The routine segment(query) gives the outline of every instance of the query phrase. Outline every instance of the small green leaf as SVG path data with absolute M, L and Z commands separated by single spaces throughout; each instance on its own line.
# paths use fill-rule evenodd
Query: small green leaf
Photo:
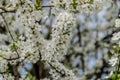
M 13 45 L 12 43 L 10 47 L 11 49 L 11 50 L 15 51 L 16 49 L 17 51 L 18 47 L 14 42 Z
M 117 74 L 113 74 L 111 78 L 113 79 L 111 80 L 116 80 L 117 78 Z
M 19 7 L 21 5 L 18 3 L 17 2 L 16 7 Z
M 35 77 L 33 76 L 28 72 L 25 77 L 25 79 L 34 80 L 35 80 Z
M 118 76 L 118 79 L 120 79 L 120 74 L 116 75 Z
M 4 73 L 9 74 L 10 72 L 10 70 L 6 70 L 6 72 Z
M 93 4 L 94 0 L 91 0 L 87 3 L 92 4 Z
M 1 53 L 0 52 L 0 57 L 3 57 Z
M 41 10 L 42 9 L 42 5 L 41 0 L 36 0 L 36 2 L 35 6 L 36 10 Z
M 11 19 L 13 21 L 15 21 L 15 17 L 13 15 Z
M 73 3 L 71 4 L 74 9 L 76 9 L 77 5 L 76 1 L 78 0 L 73 0 Z

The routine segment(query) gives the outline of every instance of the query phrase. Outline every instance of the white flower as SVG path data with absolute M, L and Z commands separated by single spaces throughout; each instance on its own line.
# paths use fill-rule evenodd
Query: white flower
M 109 75 L 105 77 L 106 79 L 110 78 L 113 74 L 113 71 L 111 71 Z
M 120 32 L 116 32 L 118 33 L 114 33 L 112 39 L 114 41 L 116 41 L 120 39 Z
M 15 77 L 10 74 L 11 73 L 7 74 L 6 73 L 4 74 L 0 74 L 0 80 L 15 80 Z
M 90 13 L 96 11 L 94 10 L 98 10 L 102 9 L 103 5 L 106 4 L 106 6 L 111 3 L 112 0 L 92 0 L 94 1 L 88 0 L 74 0 L 76 1 L 72 0 L 51 0 L 51 5 L 54 5 L 55 6 L 52 12 L 56 13 L 55 12 L 57 13 L 58 12 L 62 9 L 60 9 L 62 6 L 63 9 L 63 6 L 60 5 L 62 4 L 66 4 L 64 6 L 64 10 L 65 8 L 66 10 L 71 12 L 72 11 L 78 11 L 83 13 L 87 13 L 85 12 Z M 74 6 L 70 4 L 75 4 L 75 6 Z
M 11 4 L 12 2 L 13 7 L 16 7 L 16 5 L 18 2 L 18 0 L 10 0 Z
M 118 57 L 114 56 L 109 60 L 109 64 L 112 64 L 110 65 L 115 66 L 118 62 L 119 58 L 118 60 Z
M 120 27 L 120 19 L 116 19 L 115 22 L 115 27 Z

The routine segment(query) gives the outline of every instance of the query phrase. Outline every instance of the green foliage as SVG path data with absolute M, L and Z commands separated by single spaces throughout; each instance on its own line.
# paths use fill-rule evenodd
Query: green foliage
M 0 57 L 2 57 L 2 54 L 0 52 Z
M 111 78 L 112 80 L 116 80 L 117 78 L 117 74 L 113 74 Z
M 42 8 L 42 4 L 41 0 L 36 0 L 35 6 L 36 10 L 41 10 Z
M 7 69 L 5 73 L 7 74 L 11 73 L 10 72 L 9 68 L 8 71 Z
M 120 74 L 117 75 L 117 76 L 119 80 L 120 80 Z
M 11 44 L 10 48 L 13 52 L 14 51 L 18 49 L 18 47 L 14 42 L 13 44 Z
M 72 68 L 72 64 L 71 63 L 67 63 L 66 65 L 67 67 Z
M 28 80 L 35 80 L 35 77 L 34 77 L 28 72 L 25 77 L 25 80 L 27 79 Z
M 115 75 L 114 73 L 111 77 L 112 80 L 120 80 L 120 74 L 115 73 Z
M 93 4 L 94 0 L 91 0 L 87 3 L 92 4 Z
M 11 18 L 12 21 L 15 21 L 15 17 L 13 15 Z
M 74 9 L 76 9 L 77 5 L 77 0 L 71 0 L 74 2 L 71 4 Z M 87 2 L 84 1 L 86 0 L 81 0 L 81 2 L 88 3 L 89 4 L 93 4 L 94 2 L 94 0 L 90 0 Z
M 77 5 L 76 1 L 78 0 L 73 0 L 73 2 L 72 6 L 75 10 L 77 6 Z

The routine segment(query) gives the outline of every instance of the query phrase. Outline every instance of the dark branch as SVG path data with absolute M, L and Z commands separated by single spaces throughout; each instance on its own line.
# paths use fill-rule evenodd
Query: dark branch
M 2 12 L 0 12 L 0 14 L 5 13 L 15 13 L 17 11 L 15 10 L 8 10 L 2 7 L 0 7 L 0 10 L 1 8 Z

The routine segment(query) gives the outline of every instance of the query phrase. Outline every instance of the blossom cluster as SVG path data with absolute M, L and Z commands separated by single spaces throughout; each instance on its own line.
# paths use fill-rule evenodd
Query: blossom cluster
M 119 41 L 120 39 L 120 32 L 116 32 L 118 33 L 114 33 L 112 39 L 114 41 Z M 120 26 L 120 19 L 116 19 L 115 22 L 115 27 L 119 28 Z
M 120 72 L 119 71 L 119 66 L 120 62 L 119 64 L 120 59 L 119 55 L 120 41 L 120 32 L 119 31 L 115 33 L 114 32 L 112 39 L 112 41 L 116 43 L 116 46 L 115 44 L 114 48 L 116 52 L 114 52 L 114 53 L 110 60 L 109 59 L 109 63 L 113 68 L 113 70 L 111 70 L 110 78 L 113 74 L 114 76 L 114 71 L 116 73 L 117 73 L 116 75 L 117 75 L 116 78 L 117 79 L 119 77 L 117 74 L 119 74 L 119 73 L 116 72 Z M 116 28 L 120 28 L 120 19 L 119 18 L 115 20 L 115 26 Z
M 70 12 L 72 11 L 75 12 L 73 11 L 77 12 L 75 11 L 88 14 L 90 13 L 94 13 L 92 12 L 102 9 L 103 5 L 105 4 L 109 5 L 112 1 L 113 0 L 58 0 L 54 1 L 56 0 L 51 0 L 51 5 L 54 5 L 55 6 L 52 11 L 54 13 L 56 13 L 56 11 L 59 12 L 59 11 L 64 9 Z
M 73 71 L 61 63 L 62 59 L 63 61 L 64 59 L 67 54 L 68 50 L 73 34 L 72 32 L 71 32 L 76 25 L 77 17 L 75 14 L 76 12 L 87 13 L 87 14 L 95 11 L 100 10 L 105 3 L 110 4 L 112 0 L 51 0 L 47 2 L 50 2 L 49 5 L 43 5 L 41 1 L 39 0 L 10 0 L 6 1 L 5 5 L 1 4 L 5 0 L 1 1 L 0 6 L 0 14 L 1 14 L 0 18 L 0 22 L 4 25 L 7 30 L 8 34 L 0 34 L 0 36 L 3 36 L 2 38 L 0 37 L 0 79 L 7 80 L 7 76 L 10 80 L 16 80 L 16 72 L 19 74 L 19 70 L 18 67 L 20 67 L 26 63 L 35 64 L 39 62 L 44 62 L 45 65 L 49 65 L 50 72 L 49 73 L 51 76 L 47 78 L 48 80 L 52 78 L 54 80 L 82 80 L 81 78 L 77 78 Z M 51 16 L 55 16 L 55 21 L 50 25 L 51 31 L 49 40 L 45 39 L 42 32 L 45 27 L 47 26 L 43 24 L 48 21 L 47 20 L 50 14 L 51 14 L 55 14 Z M 90 40 L 87 45 L 87 48 L 84 47 L 76 50 L 80 51 L 79 52 L 84 50 L 85 54 L 82 55 L 86 55 L 88 51 L 92 50 L 96 47 L 93 45 L 95 42 L 95 40 Z M 85 36 L 89 36 L 90 37 L 85 37 L 81 38 L 85 41 L 82 43 L 83 47 L 91 36 L 90 32 L 88 30 L 88 34 Z M 114 66 L 118 63 L 116 58 L 110 60 L 110 64 Z M 12 65 L 16 67 L 18 71 L 11 73 L 13 71 L 9 71 Z M 116 26 L 119 27 L 119 20 L 116 20 Z M 4 40 L 8 40 L 9 43 L 7 45 L 5 42 L 1 42 Z M 25 77 L 29 75 L 27 73 L 26 76 L 22 78 L 18 78 L 21 80 L 25 78 Z M 46 8 L 51 9 L 51 13 L 49 13 L 47 9 Z M 88 71 L 88 67 L 84 69 L 86 69 L 87 73 L 91 73 Z M 104 65 L 102 64 L 104 63 L 100 62 L 100 66 Z M 89 58 L 85 58 L 86 62 Z M 88 66 L 85 62 L 85 67 Z M 100 61 L 96 61 L 97 64 Z M 85 29 L 86 31 L 86 27 L 82 29 Z M 119 37 L 117 35 L 117 37 L 115 39 Z
M 8 27 L 8 22 L 5 23 L 11 37 L 10 42 L 11 42 L 10 45 L 4 45 L 0 46 L 0 52 L 1 58 L 0 56 L 1 62 L 0 60 L 1 65 L 0 68 L 0 72 L 3 73 L 2 78 L 8 69 L 8 64 L 11 65 L 20 65 L 24 63 L 30 63 L 34 64 L 40 60 L 42 60 L 57 68 L 58 68 L 57 70 L 61 69 L 65 72 L 67 68 L 66 68 L 59 62 L 67 52 L 66 46 L 67 48 L 69 44 L 71 39 L 71 31 L 73 26 L 74 28 L 75 24 L 75 20 L 72 13 L 65 12 L 61 12 L 59 13 L 55 23 L 56 24 L 52 25 L 52 39 L 51 41 L 47 41 L 43 38 L 41 33 L 43 26 L 38 22 L 43 16 L 45 17 L 49 14 L 43 14 L 44 12 L 44 10 L 36 10 L 35 6 L 34 5 L 35 3 L 29 0 L 22 3 L 21 2 L 17 0 L 15 0 L 15 2 L 14 4 L 14 0 L 10 0 L 12 7 L 11 5 L 10 10 L 17 8 L 15 16 L 12 16 L 16 19 L 14 20 L 13 20 L 10 26 L 11 28 Z M 18 35 L 14 33 L 15 29 L 19 29 L 23 32 Z M 70 75 L 72 79 L 74 76 L 71 70 L 71 73 L 67 72 L 63 73 L 66 75 L 69 74 L 69 77 Z M 2 15 L 2 19 L 5 21 L 7 20 L 4 18 L 4 15 Z M 57 59 L 57 63 L 56 63 L 54 61 L 56 60 Z M 25 29 L 23 30 L 25 31 L 21 30 L 21 29 Z M 38 4 L 37 1 L 36 4 Z M 57 64 L 61 64 L 59 65 L 56 64 L 59 63 Z M 21 5 L 19 4 L 21 3 Z M 6 9 L 8 9 L 7 7 Z M 63 66 L 63 68 L 61 67 Z M 68 69 L 67 71 L 69 71 Z M 17 23 L 19 24 L 16 24 Z M 12 31 L 14 32 L 11 32 Z

